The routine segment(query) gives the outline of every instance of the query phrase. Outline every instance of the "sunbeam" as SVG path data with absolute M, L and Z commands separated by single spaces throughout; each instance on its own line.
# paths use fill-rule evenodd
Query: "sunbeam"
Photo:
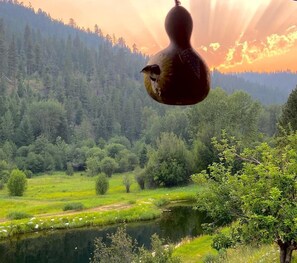
M 255 65 L 254 71 L 261 70 L 257 65 L 265 66 L 266 71 L 272 70 L 269 63 L 258 63 L 274 56 L 281 61 L 288 53 L 292 57 L 296 57 L 297 43 L 294 37 L 297 30 L 297 2 L 288 0 L 251 0 L 247 1 L 227 0 L 181 0 L 181 4 L 191 12 L 194 23 L 192 44 L 201 54 L 211 68 L 219 68 L 225 71 L 243 71 Z M 164 28 L 164 21 L 167 14 L 174 4 L 174 0 L 149 0 L 145 1 L 133 0 L 86 1 L 78 0 L 47 0 L 43 1 L 35 0 L 23 0 L 27 5 L 30 1 L 35 9 L 41 8 L 50 13 L 52 17 L 67 21 L 73 17 L 79 26 L 92 29 L 96 23 L 103 30 L 104 34 L 114 34 L 118 37 L 123 36 L 130 47 L 135 43 L 142 52 L 151 55 L 167 46 L 169 41 Z M 297 72 L 297 63 L 291 63 L 288 68 Z

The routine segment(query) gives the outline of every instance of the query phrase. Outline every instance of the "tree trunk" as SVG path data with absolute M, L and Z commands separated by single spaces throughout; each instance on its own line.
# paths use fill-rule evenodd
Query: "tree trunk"
M 284 244 L 279 244 L 280 250 L 280 263 L 291 263 L 292 259 L 292 253 L 294 249 L 294 245 L 293 247 L 292 245 L 287 243 L 282 243 Z

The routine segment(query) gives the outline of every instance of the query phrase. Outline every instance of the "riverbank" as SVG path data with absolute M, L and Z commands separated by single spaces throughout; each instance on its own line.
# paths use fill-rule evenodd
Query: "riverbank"
M 150 220 L 160 217 L 162 210 L 162 206 L 170 202 L 183 201 L 193 201 L 199 189 L 196 185 L 192 185 L 184 187 L 141 190 L 135 181 L 131 186 L 131 192 L 126 194 L 124 185 L 122 183 L 123 174 L 114 175 L 110 180 L 110 188 L 106 195 L 98 197 L 95 193 L 95 178 L 89 177 L 79 174 L 70 177 L 63 174 L 55 173 L 56 174 L 39 176 L 28 180 L 28 187 L 23 197 L 10 197 L 6 189 L 0 190 L 0 203 L 1 207 L 0 216 L 0 240 L 22 234 L 57 229 L 61 229 L 76 228 L 94 226 L 101 226 L 118 223 L 127 222 Z M 80 204 L 84 208 L 80 211 L 63 211 L 64 207 L 70 204 Z M 18 214 L 28 218 L 13 220 L 6 218 L 12 214 Z

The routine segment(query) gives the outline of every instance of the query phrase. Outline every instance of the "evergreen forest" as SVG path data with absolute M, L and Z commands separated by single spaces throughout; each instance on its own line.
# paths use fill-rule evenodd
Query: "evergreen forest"
M 140 72 L 149 57 L 138 51 L 137 45 L 128 48 L 124 38 L 113 35 L 104 35 L 98 24 L 92 29 L 79 28 L 72 18 L 67 24 L 62 21 L 55 20 L 41 10 L 37 11 L 16 1 L 1 1 L 0 5 L 0 165 L 1 179 L 4 184 L 7 179 L 7 175 L 14 167 L 23 170 L 30 176 L 44 172 L 73 170 L 78 171 L 87 171 L 91 177 L 104 169 L 109 174 L 134 170 L 138 166 L 142 168 L 146 167 L 146 174 L 160 174 L 148 180 L 148 186 L 162 185 L 171 186 L 187 183 L 190 174 L 203 170 L 217 158 L 211 140 L 215 136 L 220 136 L 222 130 L 242 140 L 246 145 L 265 140 L 277 133 L 277 123 L 283 106 L 297 82 L 297 74 L 292 72 L 258 73 L 242 73 L 224 74 L 216 70 L 212 71 L 212 89 L 208 98 L 197 106 L 185 107 L 164 106 L 153 101 L 146 93 Z M 166 170 L 183 168 L 183 172 L 173 178 L 168 177 L 159 169 L 160 165 Z M 170 160 L 176 164 L 167 168 L 165 160 Z

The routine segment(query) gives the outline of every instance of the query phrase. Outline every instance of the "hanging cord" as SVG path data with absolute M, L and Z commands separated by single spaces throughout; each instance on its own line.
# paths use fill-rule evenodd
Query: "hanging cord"
M 181 5 L 181 2 L 179 0 L 175 0 L 175 5 L 177 6 Z

